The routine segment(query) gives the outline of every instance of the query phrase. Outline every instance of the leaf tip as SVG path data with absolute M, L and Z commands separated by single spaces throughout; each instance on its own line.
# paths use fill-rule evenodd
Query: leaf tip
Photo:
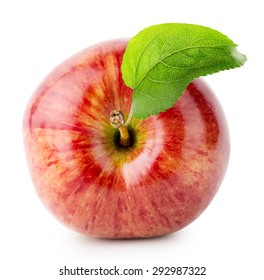
M 239 66 L 245 65 L 244 64 L 247 60 L 247 56 L 241 53 L 236 49 L 238 48 L 232 48 L 231 54 L 232 56 Z

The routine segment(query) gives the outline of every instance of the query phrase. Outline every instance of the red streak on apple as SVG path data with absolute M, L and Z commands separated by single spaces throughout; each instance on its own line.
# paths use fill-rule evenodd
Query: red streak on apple
M 194 80 L 187 88 L 180 99 L 171 109 L 143 120 L 133 118 L 128 128 L 134 138 L 131 147 L 124 148 L 118 145 L 118 131 L 110 126 L 109 117 L 112 110 L 121 110 L 126 119 L 130 111 L 132 91 L 123 82 L 120 70 L 123 54 L 126 48 L 127 40 L 113 40 L 90 47 L 73 56 L 59 66 L 46 78 L 33 95 L 26 110 L 24 120 L 24 141 L 27 159 L 34 184 L 41 199 L 48 209 L 63 223 L 72 229 L 87 235 L 104 238 L 140 238 L 164 235 L 181 229 L 198 217 L 209 204 L 219 188 L 227 167 L 229 156 L 229 135 L 226 120 L 220 105 L 210 88 L 200 79 Z

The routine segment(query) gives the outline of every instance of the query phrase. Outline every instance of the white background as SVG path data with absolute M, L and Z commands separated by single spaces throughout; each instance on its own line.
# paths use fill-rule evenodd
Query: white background
M 205 266 L 208 274 L 201 279 L 263 279 L 264 252 L 263 207 L 264 139 L 263 38 L 263 30 L 264 22 L 262 1 L 210 1 L 197 0 L 173 1 L 166 0 L 156 1 L 119 1 L 115 0 L 75 1 L 16 1 L 1 1 L 0 8 L 0 134 L 0 181 L 0 235 L 0 274 L 1 279 L 65 279 L 58 275 L 58 270 L 65 265 L 71 267 L 82 266 L 88 268 L 99 266 L 111 267 L 115 265 L 148 269 L 155 265 L 194 266 Z M 181 22 L 202 24 L 216 29 L 227 35 L 239 45 L 239 50 L 247 55 L 248 61 L 243 68 L 216 74 L 205 78 L 221 101 L 229 123 L 232 145 L 230 164 L 224 181 L 216 197 L 204 213 L 193 223 L 179 232 L 165 237 L 143 240 L 101 240 L 84 237 L 66 228 L 57 222 L 43 206 L 36 194 L 30 178 L 24 156 L 22 137 L 22 120 L 26 103 L 34 90 L 42 80 L 56 65 L 81 49 L 101 41 L 116 38 L 133 36 L 140 30 L 150 25 L 165 22 Z M 66 279 L 100 279 L 100 276 L 69 277 Z M 167 279 L 191 279 L 199 277 L 189 277 L 163 276 Z M 135 279 L 153 279 L 149 274 Z M 132 279 L 131 277 L 120 277 L 116 279 Z

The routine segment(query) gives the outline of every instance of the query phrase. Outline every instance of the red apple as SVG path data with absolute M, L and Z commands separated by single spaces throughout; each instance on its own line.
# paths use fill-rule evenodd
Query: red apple
M 174 107 L 156 116 L 152 116 L 144 120 L 133 118 L 128 128 L 130 136 L 130 143 L 128 147 L 119 144 L 119 131 L 110 125 L 109 117 L 112 110 L 121 110 L 126 119 L 130 111 L 132 90 L 124 84 L 120 70 L 123 56 L 128 40 L 113 40 L 90 47 L 73 56 L 60 65 L 46 78 L 33 95 L 26 110 L 24 120 L 24 141 L 27 159 L 34 184 L 41 199 L 48 209 L 63 223 L 72 229 L 87 235 L 104 238 L 138 238 L 158 236 L 174 232 L 183 228 L 199 216 L 209 204 L 219 188 L 228 164 L 229 152 L 229 135 L 226 120 L 220 105 L 213 93 L 201 79 L 193 80 Z

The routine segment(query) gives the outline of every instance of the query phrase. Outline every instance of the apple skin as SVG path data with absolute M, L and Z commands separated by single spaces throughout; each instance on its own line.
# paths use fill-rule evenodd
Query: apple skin
M 144 120 L 132 119 L 129 129 L 133 139 L 133 145 L 125 149 L 118 144 L 118 131 L 109 124 L 109 113 L 115 109 L 122 111 L 127 119 L 130 110 L 132 90 L 123 83 L 120 67 L 128 39 L 120 39 L 101 43 L 83 50 L 67 60 L 52 71 L 38 88 L 30 100 L 26 109 L 23 126 L 25 151 L 32 179 L 38 194 L 46 207 L 64 224 L 70 228 L 86 235 L 103 238 L 141 238 L 158 236 L 178 231 L 196 219 L 207 207 L 217 192 L 224 176 L 228 163 L 230 148 L 228 126 L 221 106 L 210 88 L 199 78 L 191 83 L 173 108 Z

